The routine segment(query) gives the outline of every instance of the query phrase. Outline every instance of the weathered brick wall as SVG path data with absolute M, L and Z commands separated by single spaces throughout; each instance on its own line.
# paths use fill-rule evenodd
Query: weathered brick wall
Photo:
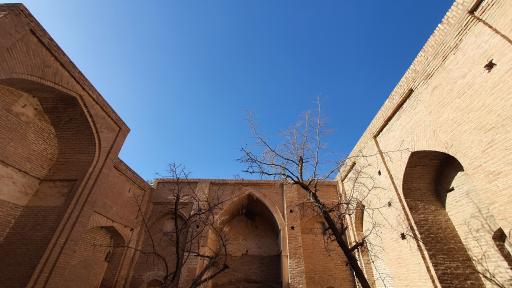
M 354 281 L 351 270 L 347 266 L 346 258 L 345 257 L 336 243 L 326 239 L 323 235 L 325 225 L 322 217 L 315 213 L 315 215 L 306 215 L 302 221 L 301 225 L 302 241 L 302 246 L 305 269 L 306 287 L 354 287 Z
M 38 100 L 28 94 L 0 85 L 0 148 L 0 196 L 0 241 L 4 238 L 7 233 L 24 206 L 37 190 L 41 180 L 48 172 L 50 168 L 55 161 L 57 152 L 57 141 L 54 130 L 48 118 L 43 111 Z M 35 159 L 33 162 L 28 159 Z
M 120 242 L 124 246 L 135 248 L 137 247 L 138 234 L 141 229 L 141 214 L 145 213 L 151 190 L 149 186 L 121 161 L 118 159 L 105 168 L 89 200 L 76 224 L 68 242 L 57 262 L 49 281 L 46 287 L 61 287 L 68 277 L 70 264 L 78 259 L 77 248 L 83 240 L 83 235 L 99 226 L 110 231 L 112 236 L 117 235 L 117 246 Z M 129 279 L 135 253 L 134 249 L 128 248 L 126 249 L 114 249 L 112 257 L 102 279 L 102 287 L 124 287 Z M 139 210 L 138 202 L 141 206 Z
M 0 158 L 4 164 L 31 176 L 40 179 L 47 175 L 48 171 L 55 161 L 57 157 L 57 140 L 56 133 L 48 117 L 44 111 L 38 99 L 31 95 L 5 86 L 0 85 L 0 128 L 1 133 L 0 144 L 2 148 L 0 151 Z
M 303 249 L 301 226 L 301 218 L 300 205 L 304 198 L 300 193 L 299 187 L 290 185 L 284 185 L 283 190 L 285 198 L 286 233 L 288 241 L 287 245 L 288 255 L 288 282 L 289 287 L 306 287 L 305 264 L 304 262 Z
M 90 220 L 96 212 L 102 213 L 124 233 L 127 240 L 135 242 L 138 231 L 137 221 L 138 209 L 130 200 L 133 194 L 142 195 L 144 211 L 151 188 L 138 175 L 116 158 L 129 129 L 51 38 L 23 6 L 18 4 L 1 4 L 0 9 L 0 111 L 0 223 L 0 281 L 3 287 L 67 287 L 63 283 L 65 277 L 83 236 L 89 229 Z M 133 252 L 122 253 L 115 279 L 104 285 L 121 287 L 128 276 Z M 113 275 L 114 271 L 107 270 L 106 274 Z
M 75 183 L 83 177 L 89 166 L 94 154 L 93 138 L 90 129 L 87 129 L 88 122 L 76 100 L 61 94 L 48 94 L 57 92 L 49 87 L 25 81 L 6 80 L 2 82 L 18 90 L 2 87 L 3 101 L 2 117 L 6 120 L 2 126 L 2 141 L 7 141 L 1 155 L 3 163 L 2 180 L 9 183 L 2 188 L 2 200 L 10 202 L 5 215 L 15 216 L 9 219 L 8 230 L 2 231 L 4 235 L 0 248 L 0 253 L 4 256 L 0 262 L 2 270 L 10 272 L 3 274 L 8 285 L 25 285 L 46 249 L 69 202 L 73 196 Z M 30 92 L 25 94 L 20 91 Z
M 96 227 L 91 229 L 90 229 L 82 235 L 81 241 L 75 247 L 75 254 L 73 260 L 68 263 L 68 272 L 65 279 L 60 283 L 64 287 L 99 287 L 101 283 L 106 270 L 109 263 L 107 262 L 110 249 L 109 247 L 112 243 L 112 237 L 108 231 L 100 227 Z
M 392 206 L 382 210 L 376 221 L 382 225 L 381 239 L 375 239 L 382 248 L 378 268 L 388 271 L 388 281 L 397 287 L 406 287 L 414 283 L 415 287 L 454 287 L 462 285 L 449 281 L 469 281 L 477 273 L 470 273 L 473 265 L 483 273 L 487 273 L 506 285 L 510 285 L 511 271 L 492 239 L 493 232 L 501 227 L 510 237 L 512 229 L 510 186 L 512 168 L 511 143 L 512 103 L 510 82 L 512 58 L 511 23 L 512 1 L 488 0 L 475 7 L 478 1 L 457 1 L 404 76 L 352 152 L 352 157 L 361 154 L 378 156 L 361 158 L 355 161 L 371 163 L 371 173 L 383 189 L 366 201 L 389 200 Z M 437 151 L 453 156 L 464 169 L 450 182 L 445 207 L 429 195 L 438 188 L 432 186 L 440 176 L 428 173 L 439 173 L 449 165 L 430 162 L 422 163 L 425 172 L 406 178 L 406 167 L 415 151 Z M 434 259 L 458 249 L 448 249 L 459 236 L 464 248 L 455 258 L 460 260 L 465 249 L 474 264 L 467 264 L 465 273 L 456 274 L 460 268 L 443 269 L 439 265 L 450 261 Z M 406 190 L 420 190 L 425 192 L 417 195 L 423 207 L 416 207 L 414 201 L 407 201 Z M 491 61 L 496 64 L 489 72 L 485 67 Z M 403 241 L 399 233 L 409 231 Z M 484 279 L 485 285 L 493 286 Z M 437 238 L 435 243 L 429 237 Z M 422 241 L 414 241 L 415 236 Z M 341 175 L 349 168 L 348 164 Z M 415 184 L 408 188 L 410 182 Z
M 143 238 L 141 245 L 137 249 L 141 252 L 136 252 L 136 259 L 131 278 L 129 283 L 129 287 L 141 287 L 153 280 L 163 280 L 166 272 L 170 273 L 175 270 L 176 249 L 173 240 L 172 233 L 175 232 L 173 219 L 170 217 L 169 213 L 171 206 L 164 203 L 152 205 L 150 214 L 145 217 L 149 228 L 149 234 L 145 229 L 141 234 Z M 151 253 L 154 251 L 164 257 L 169 270 L 165 271 L 165 263 L 157 256 Z M 155 248 L 153 251 L 153 244 Z
M 365 132 L 352 152 L 357 165 L 350 163 L 340 173 L 340 186 L 346 193 L 355 186 L 350 182 L 356 168 L 365 169 L 378 189 L 363 199 L 365 207 L 383 207 L 356 225 L 349 235 L 351 242 L 377 223 L 378 229 L 369 239 L 368 258 L 360 254 L 365 271 L 372 272 L 377 287 L 426 287 L 478 285 L 471 265 L 506 285 L 511 285 L 512 274 L 504 251 L 510 247 L 512 208 L 510 193 L 512 169 L 512 103 L 511 92 L 512 36 L 512 2 L 505 0 L 457 0 Z M 116 227 L 127 244 L 136 247 L 147 245 L 139 235 L 140 213 L 145 213 L 152 188 L 116 157 L 128 132 L 127 127 L 24 7 L 17 5 L 0 5 L 0 147 L 0 256 L 1 284 L 7 287 L 62 287 L 72 278 L 85 277 L 82 283 L 96 283 L 105 279 L 104 285 L 121 287 L 133 274 L 137 287 L 149 278 L 146 263 L 132 251 L 125 251 L 115 257 L 114 265 L 105 268 L 98 251 L 91 251 L 82 244 L 90 240 L 107 241 L 102 227 Z M 296 287 L 351 286 L 353 280 L 340 255 L 328 253 L 318 232 L 320 219 L 306 219 L 292 210 L 302 199 L 296 188 L 269 181 L 245 181 L 201 180 L 201 187 L 208 193 L 219 190 L 224 198 L 254 195 L 268 208 L 277 224 L 281 267 L 280 276 L 284 286 Z M 264 270 L 279 262 L 273 255 L 237 256 L 238 265 L 244 278 L 260 270 L 274 280 L 276 269 Z M 453 179 L 442 176 L 450 164 L 433 161 L 413 162 L 417 151 L 434 151 L 455 158 L 464 168 Z M 234 251 L 248 250 L 246 244 L 256 239 L 271 239 L 270 235 L 244 229 L 255 223 L 244 222 L 236 227 L 243 232 Z M 95 263 L 88 273 L 72 276 L 77 270 L 68 268 L 83 260 L 84 265 Z M 458 264 L 446 267 L 444 257 L 453 257 Z M 143 200 L 141 209 L 131 201 L 135 194 Z M 330 188 L 322 192 L 323 197 L 331 197 L 337 193 Z M 102 225 L 90 226 L 102 214 Z M 461 264 L 466 256 L 472 259 L 473 264 Z M 501 229 L 503 233 L 499 244 L 495 233 Z M 193 272 L 193 265 L 186 270 Z
M 171 211 L 174 207 L 174 201 L 170 199 L 171 191 L 176 188 L 172 183 L 164 183 L 158 186 L 157 191 L 148 198 L 148 209 L 144 214 L 139 216 L 139 223 L 143 225 L 143 221 L 147 222 L 147 227 L 140 226 L 140 236 L 137 243 L 134 244 L 137 249 L 134 253 L 134 258 L 130 273 L 130 277 L 127 282 L 128 287 L 142 287 L 148 283 L 162 281 L 166 274 L 174 271 L 176 266 L 176 249 L 174 239 L 176 230 L 173 215 Z M 190 182 L 185 184 L 181 192 L 185 195 L 189 195 L 191 191 L 195 190 L 197 186 L 197 182 Z M 151 253 L 155 252 L 165 257 L 165 263 L 157 256 Z M 178 221 L 183 224 L 183 218 L 179 217 Z M 168 266 L 168 271 L 165 271 L 165 264 Z M 153 244 L 155 248 L 153 251 Z
M 215 218 L 226 228 L 228 243 L 228 264 L 230 268 L 211 283 L 212 287 L 352 287 L 354 283 L 353 276 L 337 246 L 331 244 L 324 246 L 323 230 L 318 226 L 321 219 L 312 215 L 306 215 L 301 211 L 306 195 L 303 191 L 292 185 L 284 185 L 280 181 L 222 180 L 209 179 L 199 180 L 192 179 L 187 181 L 197 193 L 203 193 L 211 199 L 219 199 L 224 203 Z M 153 210 L 150 215 L 163 214 L 157 210 L 165 203 L 169 203 L 169 195 L 174 186 L 172 179 L 161 179 L 157 181 L 153 202 Z M 138 262 L 134 269 L 132 287 L 151 281 L 158 273 L 152 273 L 151 266 L 158 266 L 139 257 Z M 326 182 L 321 185 L 320 195 L 326 202 L 338 198 L 336 182 Z M 201 266 L 201 261 L 194 261 L 192 256 L 192 260 L 187 266 L 184 279 L 186 283 Z M 202 244 L 212 248 L 215 241 L 210 239 Z
M 326 238 L 324 232 L 326 225 L 322 217 L 312 205 L 308 203 L 310 205 L 302 205 L 297 207 L 295 213 L 300 213 L 301 219 L 300 229 L 302 240 L 302 249 L 305 272 L 306 284 L 307 287 L 354 287 L 354 279 L 351 270 L 347 265 L 347 261 L 339 247 L 336 243 Z M 336 201 L 338 194 L 336 183 L 331 183 L 322 185 L 318 194 L 325 203 Z M 300 195 L 302 199 L 305 199 L 304 195 Z
M 463 207 L 454 207 L 449 200 L 454 194 L 452 183 L 457 174 L 462 171 L 462 167 L 458 161 L 447 154 L 431 151 L 425 152 L 421 151 L 411 154 L 404 175 L 404 179 L 402 188 L 405 201 L 407 206 L 416 225 L 423 244 L 431 261 L 439 281 L 443 287 L 482 287 L 483 283 L 469 255 L 464 246 L 450 217 L 449 213 L 458 212 L 467 208 Z
M 124 248 L 125 242 L 123 238 L 113 226 L 97 226 L 89 229 L 82 234 L 79 242 L 74 247 L 74 254 L 72 259 L 67 264 L 65 276 L 59 283 L 59 287 L 115 287 L 119 269 L 126 249 Z

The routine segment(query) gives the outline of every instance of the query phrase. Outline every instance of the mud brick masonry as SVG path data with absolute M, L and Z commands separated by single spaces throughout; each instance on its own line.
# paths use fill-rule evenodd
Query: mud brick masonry
M 368 168 L 381 190 L 365 199 L 367 205 L 386 199 L 389 207 L 372 216 L 373 225 L 381 223 L 379 237 L 371 236 L 373 245 L 358 252 L 360 263 L 374 287 L 493 287 L 493 281 L 512 287 L 512 258 L 511 254 L 512 216 L 512 0 L 457 0 L 441 22 L 353 149 L 350 160 L 340 171 L 336 180 L 322 183 L 322 195 L 328 199 L 351 189 L 350 179 L 359 166 Z M 157 287 L 163 274 L 131 249 L 108 249 L 111 245 L 141 247 L 147 240 L 140 226 L 142 214 L 150 217 L 165 207 L 173 180 L 161 179 L 151 186 L 117 157 L 129 130 L 126 125 L 22 4 L 1 4 L 0 9 L 0 287 Z M 301 200 L 294 186 L 273 181 L 200 179 L 188 181 L 196 190 L 207 195 L 214 190 L 233 197 L 222 212 L 228 218 L 234 246 L 228 251 L 232 268 L 210 283 L 210 287 L 355 287 L 355 281 L 344 257 L 333 248 L 329 254 L 324 246 L 320 219 L 303 217 L 289 208 Z M 370 219 L 362 212 L 352 217 L 347 237 L 353 243 L 362 237 Z M 242 205 L 257 217 L 250 220 L 235 212 Z M 198 262 L 190 261 L 184 278 L 193 277 Z M 167 229 L 166 218 L 153 229 Z M 141 199 L 142 207 L 135 205 L 134 198 Z

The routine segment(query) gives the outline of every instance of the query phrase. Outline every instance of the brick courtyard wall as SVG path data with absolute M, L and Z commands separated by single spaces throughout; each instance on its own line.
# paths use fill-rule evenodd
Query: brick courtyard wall
M 215 218 L 224 223 L 228 236 L 229 269 L 216 278 L 210 283 L 211 287 L 236 287 L 241 285 L 247 287 L 353 287 L 354 281 L 351 271 L 346 265 L 346 261 L 336 245 L 324 246 L 323 229 L 319 229 L 321 220 L 315 215 L 305 215 L 301 209 L 306 194 L 293 185 L 287 185 L 277 181 L 202 179 L 187 180 L 193 184 L 197 193 L 205 193 L 212 199 L 220 199 L 225 202 Z M 154 280 L 161 280 L 161 273 L 152 270 L 156 265 L 140 256 L 134 270 L 131 287 L 137 287 Z M 163 214 L 157 211 L 168 200 L 173 184 L 173 179 L 161 179 L 157 181 L 153 201 L 151 215 Z M 326 201 L 337 199 L 338 195 L 336 182 L 326 182 L 321 185 L 320 197 Z M 194 261 L 193 256 L 191 262 L 187 264 L 183 282 L 187 283 L 201 267 L 201 261 Z M 214 245 L 214 241 L 206 241 L 201 245 Z
M 66 287 L 63 283 L 67 276 L 69 264 L 76 260 L 73 256 L 90 227 L 91 219 L 96 219 L 98 214 L 102 215 L 109 226 L 115 225 L 127 243 L 137 240 L 139 211 L 131 199 L 133 195 L 141 195 L 143 201 L 147 201 L 152 188 L 116 156 L 130 130 L 22 4 L 1 4 L 0 9 L 0 111 L 0 225 L 0 281 L 3 287 Z M 128 276 L 133 252 L 123 252 L 115 278 L 104 285 L 121 287 Z M 107 269 L 104 275 L 114 275 Z
M 338 245 L 324 237 L 324 230 L 326 226 L 322 216 L 318 214 L 317 210 L 312 205 L 306 205 L 295 212 L 301 214 L 301 225 L 302 249 L 305 272 L 306 283 L 306 287 L 353 287 L 354 281 L 351 269 L 347 265 L 347 261 Z M 333 182 L 328 185 L 325 184 L 321 186 L 319 195 L 326 204 L 337 199 L 338 193 L 336 183 Z
M 492 239 L 495 232 L 501 228 L 509 238 L 512 230 L 510 186 L 512 173 L 511 134 L 512 113 L 511 82 L 506 80 L 512 75 L 512 53 L 512 24 L 509 20 L 512 14 L 512 5 L 510 1 L 491 0 L 487 1 L 456 1 L 363 135 L 351 154 L 358 164 L 369 163 L 371 172 L 383 189 L 366 201 L 390 201 L 391 205 L 376 220 L 382 224 L 381 239 L 375 239 L 383 249 L 378 252 L 380 260 L 376 268 L 385 271 L 387 282 L 397 287 L 439 287 L 456 287 L 461 285 L 447 282 L 446 277 L 456 281 L 472 281 L 472 266 L 506 286 L 511 285 L 512 273 L 505 259 Z M 418 150 L 452 155 L 464 168 L 451 182 L 444 207 L 418 207 L 405 196 L 410 183 L 432 185 L 432 168 L 425 168 L 427 172 L 406 178 L 408 163 Z M 465 263 L 466 273 L 457 274 L 455 269 L 447 269 L 444 275 L 438 274 L 439 258 L 444 253 L 441 248 L 447 248 L 455 242 L 441 243 L 444 236 L 454 240 L 459 236 L 463 247 L 473 264 Z M 427 203 L 433 187 L 420 194 L 420 201 Z M 437 239 L 439 247 L 429 245 L 429 233 Z M 429 225 L 444 223 L 437 229 L 427 232 Z M 340 180 L 349 169 L 351 162 L 341 170 Z M 481 279 L 487 287 L 493 287 L 489 281 Z M 406 240 L 399 237 L 402 232 L 406 233 Z M 356 158 L 361 154 L 374 156 Z
M 2 274 L 5 279 L 0 280 L 8 285 L 17 286 L 26 285 L 51 239 L 70 201 L 74 195 L 76 185 L 85 175 L 94 155 L 94 138 L 88 122 L 79 105 L 73 97 L 64 94 L 52 88 L 29 81 L 10 79 L 2 82 L 14 89 L 3 88 L 1 92 L 5 93 L 3 115 L 6 119 L 2 126 L 2 141 L 6 141 L 2 150 L 3 173 L 2 180 L 8 182 L 2 189 L 2 208 L 7 210 L 6 215 L 10 215 L 7 227 L 2 232 L 4 236 L 0 248 L 3 257 L 0 263 L 2 271 L 10 271 Z
M 75 247 L 76 250 L 74 259 L 68 263 L 69 272 L 66 274 L 66 278 L 60 284 L 65 285 L 68 287 L 99 287 L 101 283 L 106 270 L 109 263 L 107 261 L 110 249 L 107 247 L 111 245 L 112 239 L 108 231 L 100 227 L 96 227 L 92 228 L 82 235 L 82 239 Z
M 380 189 L 363 200 L 365 208 L 383 206 L 373 217 L 366 217 L 350 230 L 349 241 L 355 241 L 360 233 L 379 223 L 378 235 L 370 236 L 368 252 L 375 287 L 454 287 L 481 283 L 492 288 L 489 280 L 474 278 L 473 268 L 506 286 L 512 285 L 509 252 L 512 223 L 512 199 L 510 195 L 512 168 L 512 100 L 510 96 L 512 68 L 512 2 L 505 0 L 457 0 L 396 87 L 354 148 L 347 166 L 340 171 L 339 186 L 345 193 L 353 188 L 350 180 L 358 168 L 365 169 Z M 105 251 L 93 251 L 82 244 L 92 239 L 99 243 L 112 242 L 113 236 L 106 227 L 114 227 L 126 244 L 138 247 L 144 245 L 140 227 L 141 214 L 148 211 L 152 188 L 122 161 L 116 158 L 130 130 L 39 24 L 22 5 L 0 4 L 0 146 L 0 272 L 0 283 L 6 287 L 65 287 L 68 279 L 83 277 L 85 283 L 101 283 L 105 286 L 124 287 L 139 271 L 134 268 L 141 259 L 132 251 L 127 250 L 115 256 L 112 266 L 105 265 Z M 320 248 L 319 219 L 306 219 L 291 210 L 301 199 L 296 188 L 272 181 L 206 180 L 209 193 L 219 188 L 226 197 L 254 195 L 268 208 L 277 224 L 280 256 L 281 278 L 284 287 L 347 286 L 353 284 L 340 256 Z M 422 152 L 453 157 L 464 168 L 453 179 L 443 176 L 451 164 L 433 161 L 411 166 Z M 82 274 L 68 268 L 82 260 L 95 267 Z M 443 268 L 443 257 L 457 258 L 457 265 Z M 133 198 L 141 199 L 142 207 L 134 205 Z M 327 188 L 324 196 L 337 195 Z M 433 239 L 444 239 L 437 245 Z M 369 263 L 360 255 L 365 266 Z

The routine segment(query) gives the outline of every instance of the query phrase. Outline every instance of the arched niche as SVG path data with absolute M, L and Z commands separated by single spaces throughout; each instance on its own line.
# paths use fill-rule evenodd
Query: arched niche
M 354 220 L 356 236 L 356 241 L 361 241 L 365 237 L 364 230 L 364 224 L 365 206 L 360 202 L 358 202 L 355 207 Z M 374 276 L 373 271 L 372 264 L 369 253 L 367 244 L 366 243 L 358 249 L 358 256 L 362 264 L 364 272 L 367 278 L 370 283 L 374 282 Z
M 93 129 L 80 102 L 74 97 L 56 88 L 35 81 L 23 79 L 0 79 L 0 148 L 0 231 L 0 272 L 0 282 L 10 287 L 24 287 L 30 279 L 56 230 L 65 212 L 90 168 L 96 153 L 96 145 Z
M 281 233 L 283 229 L 276 218 L 277 209 L 272 210 L 258 197 L 253 194 L 249 193 L 235 199 L 225 208 L 221 215 L 221 225 L 226 233 L 228 257 L 227 261 L 230 268 L 212 280 L 211 287 L 282 287 L 284 278 L 282 255 L 282 237 Z M 215 245 L 210 238 L 209 245 Z
M 117 230 L 112 226 L 102 226 L 88 229 L 81 237 L 73 256 L 68 266 L 64 281 L 64 285 L 71 287 L 99 287 L 106 288 L 115 286 L 117 279 L 118 272 L 120 268 L 126 244 L 125 240 Z
M 122 262 L 123 256 L 126 250 L 126 241 L 115 227 L 111 226 L 104 226 L 103 229 L 109 234 L 110 238 L 111 247 L 106 255 L 105 260 L 108 264 L 103 275 L 101 283 L 99 287 L 104 288 L 114 287 L 117 282 L 117 278 Z
M 464 171 L 462 164 L 455 158 L 448 154 L 436 151 L 416 151 L 410 155 L 405 169 L 402 188 L 405 201 L 416 226 L 423 244 L 439 281 L 442 287 L 484 287 L 482 280 L 446 209 L 446 203 L 451 191 L 458 188 L 451 186 L 454 180 L 460 172 Z

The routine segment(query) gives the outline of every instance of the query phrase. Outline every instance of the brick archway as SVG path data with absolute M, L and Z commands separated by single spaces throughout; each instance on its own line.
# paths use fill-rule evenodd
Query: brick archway
M 96 152 L 96 142 L 91 125 L 82 106 L 76 98 L 56 88 L 35 81 L 24 79 L 1 79 L 0 84 L 0 139 L 2 148 L 0 152 L 0 173 L 2 181 L 0 189 L 0 213 L 3 217 L 0 221 L 0 271 L 0 282 L 13 287 L 22 287 L 26 285 L 48 246 L 64 214 L 93 163 Z
M 223 210 L 221 223 L 228 235 L 228 264 L 230 269 L 220 275 L 213 280 L 212 287 L 282 287 L 283 275 L 282 250 L 282 232 L 284 228 L 280 226 L 275 216 L 276 211 L 272 211 L 263 200 L 252 193 L 248 193 L 236 198 Z
M 464 170 L 462 164 L 455 158 L 448 154 L 436 151 L 416 151 L 411 154 L 408 160 L 403 179 L 403 196 L 417 228 L 421 239 L 439 281 L 442 287 L 485 287 L 446 209 L 446 202 L 449 192 L 453 191 L 452 183 L 458 173 Z
M 115 287 L 118 272 L 125 250 L 125 241 L 122 236 L 116 228 L 112 226 L 96 226 L 89 229 L 82 234 L 73 256 L 71 260 L 68 264 L 66 275 L 64 281 L 65 285 L 72 287 Z

